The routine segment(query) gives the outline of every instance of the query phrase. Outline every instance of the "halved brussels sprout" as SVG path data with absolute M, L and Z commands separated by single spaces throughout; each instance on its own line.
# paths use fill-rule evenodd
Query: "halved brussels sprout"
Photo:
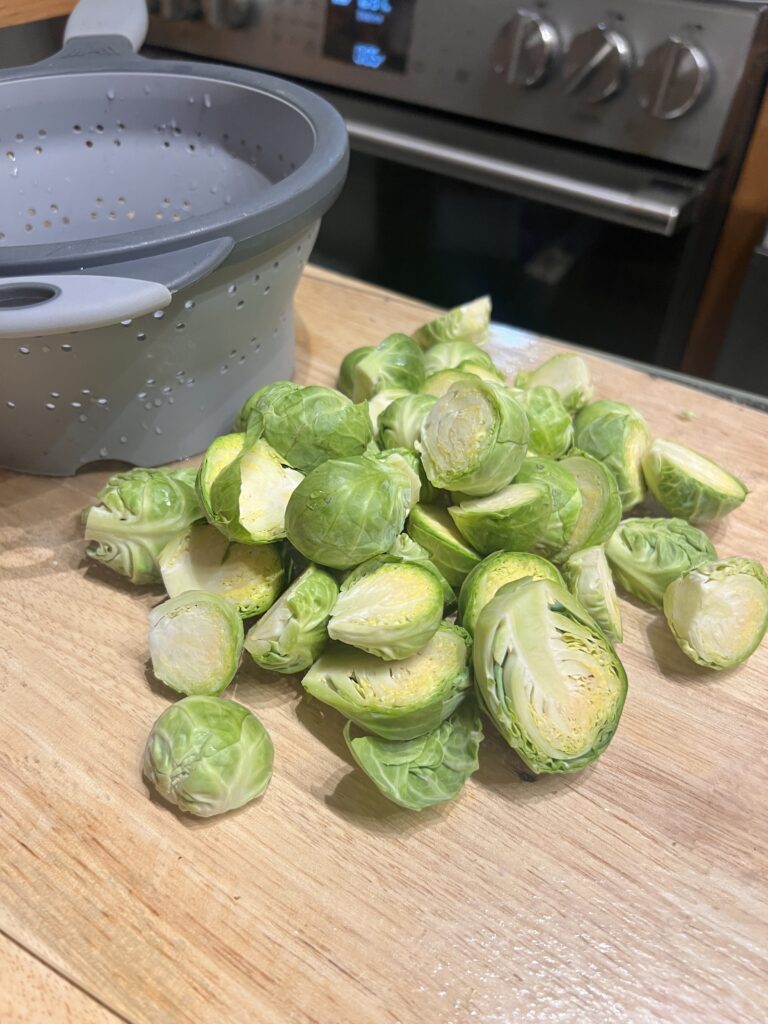
M 581 510 L 570 537 L 559 557 L 565 559 L 581 548 L 604 545 L 613 533 L 621 520 L 622 506 L 615 477 L 602 462 L 583 452 L 573 450 L 559 462 L 575 479 L 582 498 Z
M 375 348 L 353 362 L 351 369 L 343 367 L 345 384 L 348 376 L 352 381 L 352 398 L 356 403 L 371 398 L 382 390 L 398 388 L 411 392 L 417 392 L 425 380 L 423 354 L 412 338 L 403 334 L 393 334 L 388 337 Z
M 582 502 L 581 493 L 574 477 L 561 463 L 545 457 L 526 458 L 515 481 L 518 485 L 533 483 L 548 488 L 551 500 L 551 511 L 548 520 L 538 538 L 530 547 L 534 552 L 555 561 L 562 561 L 563 553 L 574 531 L 581 512 Z
M 434 396 L 427 394 L 408 394 L 391 402 L 378 417 L 378 436 L 384 449 L 402 448 L 413 449 L 419 437 L 422 424 L 428 413 L 437 400 Z
M 621 613 L 612 574 L 603 547 L 593 546 L 574 553 L 563 566 L 563 574 L 570 590 L 585 609 L 589 612 L 612 643 L 621 643 L 623 636 Z
M 443 615 L 443 590 L 436 576 L 425 567 L 415 562 L 391 562 L 375 566 L 361 573 L 359 569 L 343 583 L 328 625 L 329 637 L 389 661 L 407 658 L 421 650 L 438 629 Z
M 476 376 L 473 372 L 457 369 L 444 369 L 431 374 L 426 378 L 421 388 L 421 393 L 438 399 L 442 397 L 458 382 L 471 383 Z
M 465 699 L 452 715 L 432 731 L 410 740 L 388 740 L 373 736 L 352 737 L 352 722 L 347 722 L 344 729 L 344 738 L 356 762 L 384 796 L 400 806 L 416 811 L 454 799 L 461 791 L 466 781 L 479 766 L 478 753 L 483 737 L 482 722 L 474 699 Z
M 456 528 L 446 509 L 436 505 L 418 504 L 411 511 L 407 527 L 408 535 L 426 550 L 435 566 L 452 587 L 459 587 L 470 570 L 481 561 L 479 554 L 468 545 Z
M 238 808 L 264 793 L 271 779 L 274 755 L 271 738 L 261 722 L 245 707 L 233 701 L 207 696 L 191 696 L 178 701 L 163 712 L 154 724 L 144 752 L 143 773 L 162 796 L 185 812 L 202 817 L 208 817 Z
M 187 695 L 214 695 L 224 690 L 234 678 L 240 662 L 244 638 L 243 623 L 234 605 L 224 597 L 203 591 L 188 591 L 150 610 L 149 645 L 153 671 L 156 677 L 172 689 Z
M 368 412 L 373 434 L 378 434 L 380 418 L 390 405 L 396 401 L 407 396 L 412 397 L 412 393 L 401 388 L 395 388 L 391 389 L 385 389 L 373 396 L 368 402 Z
M 85 554 L 138 584 L 154 583 L 161 579 L 157 560 L 161 551 L 170 540 L 203 515 L 195 490 L 195 470 L 136 469 L 111 476 L 97 495 L 98 504 L 84 511 L 85 539 L 88 543 Z
M 322 652 L 328 640 L 327 623 L 338 596 L 338 586 L 330 574 L 313 565 L 309 565 L 259 621 L 250 629 L 245 638 L 245 647 L 256 663 L 265 669 L 287 674 L 297 673 L 306 670 Z
M 508 583 L 527 577 L 534 579 L 548 579 L 556 583 L 564 585 L 560 572 L 552 563 L 534 554 L 516 551 L 498 551 L 483 559 L 469 574 L 462 585 L 459 597 L 458 623 L 470 633 L 474 634 L 480 612 L 493 598 L 501 587 Z
M 385 563 L 417 563 L 434 575 L 440 585 L 442 591 L 445 613 L 452 611 L 456 605 L 456 596 L 451 586 L 430 558 L 428 551 L 414 540 L 407 533 L 403 533 L 398 536 L 390 549 L 386 552 L 368 560 L 349 573 L 345 580 L 350 581 L 359 575 L 364 574 Z
M 246 443 L 246 434 L 243 432 L 224 435 L 215 438 L 206 451 L 204 455 L 197 474 L 196 487 L 198 498 L 204 510 L 206 518 L 212 522 L 214 518 L 214 512 L 210 503 L 210 495 L 213 484 L 220 474 L 241 454 Z
M 491 310 L 491 300 L 489 296 L 484 296 L 452 309 L 436 319 L 418 328 L 413 334 L 413 338 L 422 349 L 429 349 L 436 344 L 444 342 L 463 341 L 482 346 L 488 341 Z
M 700 530 L 679 518 L 647 518 L 629 518 L 620 524 L 606 545 L 606 553 L 616 578 L 624 589 L 639 599 L 657 608 L 662 608 L 664 592 L 669 584 L 688 570 L 717 557 L 715 549 L 708 537 Z
M 579 411 L 575 421 L 574 442 L 576 447 L 602 461 L 614 475 L 618 486 L 623 511 L 628 511 L 641 502 L 645 495 L 645 485 L 642 470 L 642 459 L 651 442 L 650 432 L 644 419 L 635 409 L 623 403 L 599 399 Z
M 429 411 L 422 427 L 419 447 L 427 476 L 435 486 L 478 496 L 489 494 L 501 489 L 511 482 L 524 460 L 529 437 L 527 418 L 523 409 L 508 389 L 476 378 L 455 384 Z
M 646 483 L 656 499 L 669 514 L 695 522 L 705 522 L 721 518 L 743 503 L 748 493 L 747 487 L 736 477 L 711 460 L 681 444 L 658 438 L 652 444 L 644 456 L 642 465 Z
M 522 392 L 522 403 L 528 419 L 530 434 L 529 451 L 537 455 L 558 458 L 565 454 L 573 445 L 573 425 L 570 413 L 565 407 L 558 393 L 554 388 L 538 385 Z
M 207 591 L 226 598 L 233 603 L 242 617 L 260 615 L 270 607 L 281 592 L 284 579 L 284 569 L 281 554 L 277 544 L 245 545 L 230 541 L 216 528 L 203 521 L 194 524 L 167 545 L 161 553 L 158 560 L 164 585 L 169 596 L 173 598 L 191 590 Z
M 528 389 L 537 386 L 547 386 L 555 389 L 560 397 L 566 409 L 571 413 L 578 411 L 591 400 L 594 390 L 589 368 L 582 357 L 572 352 L 563 352 L 552 357 L 533 370 L 519 373 L 515 382 L 517 386 Z
M 476 550 L 486 555 L 499 550 L 526 551 L 546 535 L 552 513 L 552 497 L 550 489 L 545 483 L 534 481 L 527 483 L 514 483 L 495 494 L 483 498 L 467 499 L 447 510 L 462 535 Z
M 351 398 L 353 394 L 355 382 L 355 369 L 358 363 L 370 353 L 374 351 L 374 346 L 362 346 L 348 353 L 341 362 L 338 380 L 338 388 L 342 393 Z
M 425 353 L 424 360 L 425 372 L 427 376 L 443 370 L 457 369 L 469 372 L 474 372 L 476 368 L 481 368 L 492 372 L 498 376 L 499 372 L 489 354 L 472 342 L 464 341 L 439 342 L 433 346 Z
M 687 656 L 699 665 L 718 670 L 730 668 L 742 663 L 757 649 L 768 629 L 768 575 L 758 562 L 740 557 L 705 562 L 690 570 L 669 584 L 664 594 L 663 607 L 670 628 L 679 646 Z
M 583 608 L 564 587 L 549 580 L 523 579 L 504 585 L 480 613 L 474 637 L 474 674 L 481 700 L 501 734 L 534 773 L 573 772 L 591 763 L 602 753 L 616 730 L 628 688 L 625 670 L 608 640 Z
M 401 661 L 387 661 L 332 641 L 303 679 L 302 684 L 308 693 L 339 711 L 361 727 L 387 739 L 407 740 L 429 732 L 450 716 L 465 696 L 470 686 L 469 659 L 471 644 L 468 634 L 463 629 L 444 622 L 420 652 Z
M 300 385 L 290 381 L 277 381 L 264 386 L 251 395 L 242 407 L 235 421 L 236 431 L 246 432 L 254 426 L 254 413 L 257 408 L 263 411 L 267 410 L 278 400 L 285 395 L 301 389 Z

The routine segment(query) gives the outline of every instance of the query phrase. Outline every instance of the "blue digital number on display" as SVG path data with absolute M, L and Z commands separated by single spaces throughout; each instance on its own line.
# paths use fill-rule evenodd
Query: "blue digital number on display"
M 382 53 L 379 47 L 374 44 L 356 43 L 353 48 L 352 60 L 354 64 L 358 66 L 377 69 L 382 66 L 386 60 L 386 54 Z

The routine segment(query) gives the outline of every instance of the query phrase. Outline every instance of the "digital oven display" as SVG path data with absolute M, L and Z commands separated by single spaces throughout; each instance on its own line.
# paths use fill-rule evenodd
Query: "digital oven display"
M 327 13 L 324 52 L 324 56 L 364 68 L 386 70 L 399 73 L 405 72 L 411 43 L 413 15 L 417 0 L 327 0 Z

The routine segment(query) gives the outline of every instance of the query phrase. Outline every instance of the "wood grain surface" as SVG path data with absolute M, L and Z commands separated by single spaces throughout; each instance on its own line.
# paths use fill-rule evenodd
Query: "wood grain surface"
M 0 27 L 21 24 L 62 15 L 69 14 L 75 5 L 75 0 L 0 0 Z
M 631 684 L 617 736 L 598 764 L 575 776 L 522 781 L 516 760 L 488 725 L 480 769 L 454 804 L 415 815 L 388 803 L 352 765 L 342 742 L 340 716 L 303 696 L 294 679 L 263 676 L 246 660 L 229 693 L 260 716 L 276 741 L 275 777 L 263 800 L 217 820 L 201 821 L 178 815 L 150 794 L 140 775 L 141 754 L 150 726 L 172 697 L 147 672 L 147 612 L 161 597 L 159 589 L 133 587 L 85 560 L 78 511 L 90 501 L 107 474 L 95 470 L 66 481 L 0 474 L 0 773 L 0 929 L 126 1019 L 137 1024 L 452 1024 L 650 1022 L 764 1022 L 768 1017 L 768 761 L 765 756 L 767 645 L 740 669 L 718 674 L 697 669 L 679 652 L 658 614 L 624 601 L 625 641 L 620 650 Z M 599 393 L 633 402 L 657 432 L 707 450 L 743 476 L 753 491 L 744 506 L 711 532 L 721 553 L 768 557 L 765 528 L 768 499 L 768 417 L 591 357 Z M 310 268 L 298 292 L 298 381 L 330 384 L 343 352 L 425 320 L 425 307 Z M 493 352 L 506 368 L 532 364 L 555 348 L 541 343 Z

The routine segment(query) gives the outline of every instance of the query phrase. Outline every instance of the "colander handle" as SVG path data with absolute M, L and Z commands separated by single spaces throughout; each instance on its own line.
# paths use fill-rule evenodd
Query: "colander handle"
M 148 28 L 148 12 L 145 0 L 79 0 L 67 21 L 64 37 L 65 43 L 77 38 L 88 37 L 122 36 L 128 39 L 134 51 L 138 51 L 145 40 Z

